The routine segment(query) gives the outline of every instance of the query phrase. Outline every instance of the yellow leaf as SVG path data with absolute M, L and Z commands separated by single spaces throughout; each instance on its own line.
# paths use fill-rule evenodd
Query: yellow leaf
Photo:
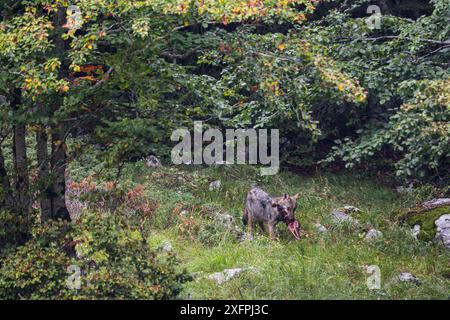
M 68 92 L 70 88 L 69 87 L 68 85 L 64 85 L 60 87 L 60 91 L 66 93 L 64 92 Z
M 286 46 L 284 43 L 281 43 L 276 47 L 281 51 L 285 50 Z

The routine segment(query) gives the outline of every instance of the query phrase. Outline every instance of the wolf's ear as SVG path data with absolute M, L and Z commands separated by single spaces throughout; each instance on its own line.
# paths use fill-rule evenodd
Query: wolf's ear
M 300 197 L 300 193 L 298 193 L 296 194 L 291 198 L 295 201 L 298 201 L 296 200 Z
M 288 199 L 289 195 L 286 193 L 284 193 L 283 197 L 284 195 L 284 199 Z

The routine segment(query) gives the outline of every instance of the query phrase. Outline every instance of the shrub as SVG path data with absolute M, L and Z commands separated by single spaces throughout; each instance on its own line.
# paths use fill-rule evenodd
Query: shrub
M 119 214 L 110 214 L 104 215 L 93 213 L 84 215 L 77 229 L 76 245 L 75 249 L 79 258 L 78 262 L 86 270 L 86 284 L 80 291 L 81 298 L 97 298 L 100 291 L 102 297 L 144 299 L 167 299 L 176 298 L 182 290 L 182 284 L 191 279 L 185 272 L 176 268 L 177 258 L 171 253 L 154 252 L 150 250 L 142 233 Z
M 64 297 L 68 295 L 67 289 L 65 285 L 66 275 L 66 269 L 70 264 L 71 258 L 64 250 L 64 245 L 65 239 L 64 235 L 68 230 L 68 223 L 53 223 L 41 228 L 35 228 L 32 239 L 5 257 L 0 269 L 0 299 L 36 299 L 57 298 Z
M 9 249 L 17 245 L 21 244 L 28 238 L 29 234 L 29 220 L 22 214 L 17 214 L 7 210 L 0 211 L 0 255 Z
M 0 269 L 0 298 L 7 299 L 174 299 L 181 293 L 183 283 L 190 280 L 186 272 L 177 268 L 177 258 L 171 253 L 166 253 L 150 250 L 141 232 L 131 224 L 118 212 L 114 214 L 100 214 L 95 212 L 84 214 L 81 220 L 74 225 L 61 222 L 48 224 L 34 230 L 32 239 L 5 258 Z M 79 279 L 79 286 L 69 290 L 68 284 Z

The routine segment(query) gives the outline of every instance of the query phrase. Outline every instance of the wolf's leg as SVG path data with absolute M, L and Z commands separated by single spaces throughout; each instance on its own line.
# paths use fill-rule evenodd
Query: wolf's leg
M 251 214 L 247 212 L 247 232 L 251 237 L 252 233 L 253 219 L 253 218 L 252 214 Z
M 268 226 L 270 237 L 273 240 L 277 240 L 277 238 L 275 234 L 275 225 L 269 221 Z
M 267 231 L 266 230 L 265 224 L 262 220 L 261 222 L 258 223 L 260 224 L 258 224 L 263 233 Z
M 247 226 L 248 222 L 248 212 L 247 208 L 244 208 L 244 212 L 243 214 L 242 221 L 244 226 Z

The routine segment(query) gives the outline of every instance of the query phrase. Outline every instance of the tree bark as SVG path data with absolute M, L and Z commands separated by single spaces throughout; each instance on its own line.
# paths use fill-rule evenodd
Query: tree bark
M 41 222 L 46 222 L 52 218 L 52 209 L 51 196 L 52 192 L 51 187 L 51 180 L 49 168 L 48 140 L 48 137 L 44 127 L 41 127 L 36 134 L 36 149 L 38 165 L 38 178 L 40 189 L 40 196 L 41 218 Z
M 65 145 L 66 131 L 62 123 L 56 121 L 51 124 L 51 139 L 52 153 L 50 163 L 50 167 L 52 182 L 50 195 L 51 211 L 51 219 L 55 219 L 70 220 L 70 215 L 67 209 L 65 201 L 65 196 L 66 184 L 65 173 L 67 166 L 66 143 Z M 58 7 L 54 17 L 54 25 L 56 28 L 61 30 L 65 22 L 65 11 L 63 7 Z M 66 44 L 58 32 L 55 38 L 54 38 L 55 50 L 58 55 L 64 56 L 66 49 Z M 63 58 L 60 70 L 59 78 L 63 79 L 67 77 L 67 61 Z M 63 99 L 56 99 L 55 104 L 50 108 L 52 117 L 63 104 Z
M 70 216 L 66 206 L 65 199 L 66 184 L 65 175 L 67 164 L 67 160 L 65 138 L 65 131 L 62 125 L 57 126 L 52 128 L 52 146 L 51 169 L 51 173 L 53 180 L 51 198 L 51 205 L 52 219 L 70 220 Z
M 12 150 L 15 175 L 14 176 L 15 202 L 14 206 L 18 212 L 26 214 L 30 213 L 30 206 L 31 204 L 29 196 L 29 178 L 26 139 L 26 125 L 20 122 L 13 125 L 13 145 Z M 20 117 L 21 93 L 19 89 L 13 89 L 12 96 L 11 106 L 14 112 Z
M 28 166 L 26 144 L 26 129 L 24 124 L 15 124 L 13 132 L 14 132 L 13 145 L 13 161 L 14 163 L 15 175 L 16 205 L 20 211 L 23 211 L 24 213 L 28 213 L 30 208 L 29 189 L 29 183 Z
M 5 162 L 2 149 L 0 145 L 0 186 L 1 190 L 0 195 L 0 208 L 11 208 L 13 204 L 13 200 L 11 191 L 11 187 L 9 177 L 6 170 Z

